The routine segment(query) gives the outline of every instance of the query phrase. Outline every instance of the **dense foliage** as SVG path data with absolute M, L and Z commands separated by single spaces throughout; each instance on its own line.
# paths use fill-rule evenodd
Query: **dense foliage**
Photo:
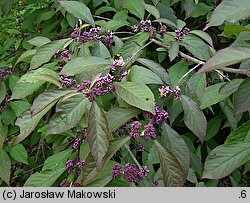
M 174 186 L 249 186 L 250 158 L 250 123 L 249 119 L 250 101 L 250 7 L 249 0 L 92 0 L 65 1 L 61 0 L 1 0 L 0 49 L 0 186 L 137 186 L 141 187 Z

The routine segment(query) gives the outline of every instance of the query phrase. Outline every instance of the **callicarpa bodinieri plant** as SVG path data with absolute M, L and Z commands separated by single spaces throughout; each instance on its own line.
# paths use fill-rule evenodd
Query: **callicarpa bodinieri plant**
M 1 5 L 0 50 L 0 186 L 59 187 L 140 187 L 249 186 L 250 158 L 250 123 L 249 119 L 250 101 L 250 24 L 250 5 L 248 0 L 122 0 L 80 0 L 76 1 L 50 0 L 20 0 L 18 1 L 6 1 Z

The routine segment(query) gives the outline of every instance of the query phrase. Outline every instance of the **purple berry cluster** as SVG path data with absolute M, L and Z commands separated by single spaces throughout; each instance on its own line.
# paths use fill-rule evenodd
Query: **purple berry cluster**
M 113 35 L 111 31 L 109 30 L 106 31 L 105 35 L 102 36 L 98 33 L 101 31 L 101 27 L 92 27 L 94 28 L 90 28 L 89 31 L 84 30 L 81 34 L 79 28 L 75 28 L 73 32 L 70 35 L 70 37 L 74 39 L 75 38 L 79 37 L 79 41 L 84 43 L 89 41 L 90 40 L 94 42 L 98 41 L 102 41 L 105 45 L 108 48 L 112 46 L 113 42 Z
M 180 90 L 179 86 L 177 86 L 173 89 L 172 89 L 168 86 L 161 86 L 163 87 L 159 88 L 160 96 L 162 97 L 166 97 L 170 95 L 172 92 L 174 95 L 174 100 L 177 100 L 179 98 L 181 89 Z
M 77 85 L 77 90 L 80 91 L 84 91 L 88 89 L 89 89 L 90 85 L 91 85 L 91 81 L 89 80 L 84 80 L 81 84 Z
M 70 187 L 70 183 L 66 177 L 65 180 L 64 178 L 60 184 L 60 187 Z M 80 184 L 78 183 L 73 183 L 71 187 L 80 187 Z
M 124 168 L 123 168 L 121 164 L 116 164 L 113 166 L 112 173 L 112 177 L 114 178 L 118 178 L 122 175 L 120 174 L 124 174 L 124 177 L 130 182 L 135 183 L 139 183 L 141 181 L 148 175 L 149 171 L 146 166 L 142 166 L 141 168 L 137 169 L 136 170 L 135 166 L 129 163 L 127 163 Z
M 159 30 L 160 34 L 160 36 L 163 40 L 164 37 L 164 33 L 165 34 L 167 30 L 166 29 L 168 28 L 164 25 L 163 24 L 160 28 L 160 32 Z
M 115 91 L 115 86 L 112 84 L 115 79 L 115 77 L 108 73 L 104 76 L 99 78 L 96 82 L 95 87 L 87 91 L 86 94 L 87 98 L 91 101 L 94 101 L 98 95 L 99 96 L 104 95 L 109 93 Z
M 140 135 L 140 129 L 142 125 L 139 121 L 136 121 L 132 123 L 131 126 L 130 137 L 133 138 L 138 138 Z
M 156 126 L 160 123 L 166 121 L 168 117 L 168 115 L 167 111 L 163 110 L 160 110 L 158 106 L 155 103 L 154 109 L 156 114 L 154 115 L 149 112 L 145 112 L 146 118 Z
M 67 35 L 65 34 L 58 34 L 55 36 L 55 40 L 57 40 L 66 39 L 67 37 Z
M 154 38 L 156 37 L 156 29 L 153 25 L 152 27 L 152 24 L 150 20 L 143 20 L 139 23 L 141 24 L 133 25 L 131 29 L 132 29 L 132 31 L 136 33 L 139 32 L 150 32 L 152 33 L 151 37 Z
M 3 68 L 0 68 L 0 81 L 4 81 L 8 76 L 12 75 L 12 74 L 14 70 L 15 69 L 11 66 L 8 66 L 7 69 Z
M 74 79 L 70 79 L 67 75 L 64 74 L 60 76 L 62 80 L 62 84 L 66 85 L 66 87 L 70 87 L 74 85 L 76 81 Z
M 151 124 L 146 125 L 144 127 L 145 139 L 148 140 L 152 139 L 156 139 L 156 135 L 154 126 Z
M 85 162 L 85 160 L 77 161 L 68 160 L 66 163 L 66 169 L 68 174 L 75 174 L 79 175 L 81 171 L 81 169 Z
M 82 142 L 80 138 L 75 138 L 74 142 L 73 143 L 72 148 L 75 150 L 79 150 L 79 148 Z
M 64 66 L 65 64 L 71 60 L 71 56 L 73 53 L 71 51 L 67 50 L 62 51 L 58 50 L 54 55 L 54 58 L 58 58 L 60 55 L 60 59 L 59 64 L 60 66 Z
M 126 134 L 128 126 L 131 122 L 131 120 L 129 120 L 119 128 L 116 132 L 116 133 L 118 136 L 122 136 L 122 135 Z
M 143 152 L 144 150 L 144 148 L 142 144 L 138 143 L 137 146 L 136 150 L 139 152 Z
M 184 37 L 190 33 L 190 29 L 186 27 L 182 30 L 182 31 L 178 29 L 175 30 L 175 39 L 178 41 L 183 41 Z
M 120 70 L 125 64 L 123 58 L 118 58 L 120 59 L 115 59 L 113 63 L 111 68 L 111 72 L 114 73 L 116 70 Z

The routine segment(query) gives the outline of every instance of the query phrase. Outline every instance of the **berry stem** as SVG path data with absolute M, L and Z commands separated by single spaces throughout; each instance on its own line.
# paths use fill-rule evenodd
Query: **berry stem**
M 141 168 L 142 167 L 133 154 L 130 149 L 128 145 L 126 144 L 125 143 L 125 148 L 126 148 L 131 157 L 134 161 L 138 167 L 139 168 Z

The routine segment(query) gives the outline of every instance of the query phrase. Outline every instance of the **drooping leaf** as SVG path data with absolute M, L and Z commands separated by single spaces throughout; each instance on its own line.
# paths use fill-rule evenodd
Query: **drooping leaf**
M 234 79 L 221 86 L 221 88 L 219 90 L 220 93 L 224 94 L 230 92 L 230 93 L 233 92 L 237 91 L 240 85 L 244 80 L 242 79 Z
M 236 21 L 244 19 L 250 16 L 250 8 L 249 1 L 247 0 L 240 0 L 242 1 L 234 0 L 224 0 L 217 6 L 213 12 L 208 24 L 206 26 L 204 29 L 206 29 L 212 26 L 218 26 L 222 24 L 226 21 L 231 22 L 236 22 Z
M 222 49 L 216 52 L 202 67 L 199 71 L 200 72 L 207 72 L 212 71 L 216 69 L 219 69 L 223 67 L 236 64 L 244 61 L 248 59 L 250 59 L 250 48 L 241 46 L 243 47 L 237 46 L 239 47 L 233 46 L 231 46 L 224 49 Z
M 13 109 L 17 117 L 19 117 L 22 113 L 31 108 L 31 104 L 26 101 L 19 100 L 17 101 L 11 101 L 10 104 L 11 108 Z
M 158 141 L 154 140 L 154 144 L 158 152 L 159 160 L 160 158 L 161 171 L 163 175 L 164 182 L 164 186 L 167 187 L 182 187 L 185 181 L 185 175 L 178 161 L 174 155 L 167 149 L 161 145 Z
M 107 48 L 101 41 L 96 42 L 96 44 L 93 48 L 92 51 L 92 55 L 98 57 L 104 58 L 108 59 L 106 58 L 111 58 L 111 56 L 108 49 Z
M 117 94 L 126 102 L 131 105 L 143 110 L 146 111 L 150 112 L 154 114 L 154 96 L 150 89 L 145 85 L 131 82 L 115 82 L 116 90 Z
M 224 94 L 220 93 L 219 91 L 221 87 L 225 84 L 227 84 L 224 82 L 222 83 L 218 83 L 205 88 L 203 93 L 201 97 L 201 103 L 200 108 L 203 109 L 204 109 L 217 103 L 225 99 L 231 95 L 234 91 L 234 89 L 228 89 L 228 91 Z
M 5 153 L 4 149 L 0 149 L 0 177 L 5 183 L 6 181 L 6 184 L 10 185 L 10 178 L 11 168 L 11 164 L 10 159 L 6 152 Z
M 146 10 L 151 14 L 157 19 L 160 18 L 160 13 L 158 9 L 156 7 L 149 4 L 144 4 Z
M 244 141 L 250 130 L 250 121 L 247 121 L 234 131 L 231 133 L 230 133 L 225 142 L 225 144 L 236 144 L 240 142 Z
M 53 184 L 61 175 L 66 169 L 64 168 L 59 168 L 61 169 L 52 170 L 48 170 L 42 171 L 39 173 L 37 172 L 30 176 L 27 180 L 24 185 L 24 187 L 51 187 Z
M 5 136 L 6 137 L 3 126 L 1 116 L 0 117 L 0 151 L 2 149 L 4 141 Z
M 178 62 L 172 66 L 171 67 L 169 70 L 169 78 L 172 86 L 176 86 L 176 85 L 183 75 L 187 72 L 188 72 L 188 66 L 186 61 L 182 60 Z M 183 82 L 183 81 L 179 83 L 179 87 Z
M 37 50 L 33 49 L 34 50 L 28 50 L 22 53 L 21 55 L 17 60 L 15 64 L 15 66 L 19 63 L 25 61 L 25 59 L 29 57 L 34 55 L 35 54 Z
M 49 105 L 56 102 L 60 99 L 66 95 L 69 95 L 75 92 L 74 90 L 47 90 L 38 96 L 34 101 L 31 108 L 31 112 L 32 116 L 34 116 L 40 112 L 44 109 Z
M 237 127 L 238 122 L 238 118 L 234 113 L 233 105 L 230 99 L 231 98 L 227 98 L 225 101 L 221 101 L 219 104 L 222 110 L 226 116 L 229 123 L 232 129 L 235 130 Z
M 93 102 L 89 113 L 88 128 L 88 137 L 87 137 L 90 148 L 91 153 L 94 159 L 95 159 L 97 169 L 98 171 L 101 167 L 102 162 L 104 157 L 108 150 L 109 146 L 109 137 L 110 137 L 109 133 L 109 129 L 108 122 L 106 116 L 104 112 L 96 103 L 97 102 Z
M 47 158 L 42 169 L 42 171 L 51 170 L 51 171 L 56 170 L 63 168 L 65 168 L 67 159 L 68 159 L 71 154 L 73 150 L 72 149 L 69 149 L 56 153 L 53 155 Z
M 46 44 L 51 42 L 51 40 L 46 37 L 40 36 L 36 36 L 38 37 L 33 38 L 28 41 L 31 45 L 33 45 L 37 47 L 40 47 Z
M 0 83 L 0 104 L 5 98 L 7 93 L 5 84 L 2 80 Z
M 127 108 L 123 108 L 118 107 L 114 108 L 113 108 L 107 112 L 106 116 L 109 123 L 109 126 L 110 132 L 114 132 L 115 131 L 130 119 L 138 115 L 141 111 L 140 109 L 131 107 Z
M 129 0 L 124 0 L 122 4 L 122 7 L 126 9 L 133 14 L 142 20 L 144 19 L 145 8 L 144 5 L 144 0 L 139 0 L 135 1 Z
M 250 77 L 248 77 L 241 83 L 235 95 L 234 111 L 236 115 L 243 112 L 250 110 Z
M 32 117 L 30 111 L 30 110 L 24 112 L 16 121 L 16 125 L 20 127 L 20 134 L 16 137 L 13 138 L 12 142 L 12 146 L 13 146 L 19 143 L 23 140 L 28 136 L 29 136 L 32 131 L 34 130 L 41 119 L 52 107 L 56 102 L 57 101 L 54 101 L 47 106 L 40 112 L 36 115 Z
M 194 74 L 188 81 L 188 83 L 187 87 L 191 89 L 189 90 L 196 95 L 200 102 L 201 98 L 202 100 L 202 95 L 204 90 L 206 87 L 206 77 L 205 73 L 198 73 Z
M 25 148 L 22 144 L 19 144 L 10 149 L 10 153 L 11 157 L 17 161 L 18 162 L 20 162 L 28 165 L 28 154 Z
M 171 62 L 178 56 L 179 52 L 179 43 L 176 41 L 174 41 L 171 45 L 169 49 L 169 57 Z
M 55 53 L 58 50 L 62 47 L 68 42 L 72 39 L 66 38 L 68 39 L 63 39 L 55 41 L 53 41 L 42 46 L 38 48 L 37 52 L 35 54 L 32 58 L 31 62 L 30 63 L 30 68 L 32 69 L 36 69 L 43 64 L 49 61 L 51 58 Z
M 221 145 L 212 150 L 206 159 L 203 173 L 202 177 L 204 178 L 215 179 L 219 179 L 224 177 L 228 175 L 250 159 L 250 143 L 248 142 L 239 142 L 241 143 L 233 144 L 227 144 Z
M 92 17 L 90 9 L 83 3 L 82 2 L 72 1 L 60 1 L 60 3 L 65 10 L 77 18 L 79 18 L 89 23 L 93 26 L 95 25 L 93 17 Z
M 102 58 L 98 57 L 91 56 L 89 57 L 81 57 L 75 58 L 68 62 L 64 67 L 61 72 L 61 74 L 65 74 L 71 76 L 82 73 L 94 72 L 97 74 L 105 70 L 107 70 L 111 68 L 111 62 L 110 60 L 106 60 Z
M 169 77 L 167 71 L 159 64 L 154 61 L 149 59 L 139 58 L 138 57 L 137 61 L 147 67 L 161 78 L 163 82 L 164 81 L 167 84 L 169 84 Z
M 210 35 L 203 31 L 199 30 L 194 30 L 190 31 L 190 33 L 195 35 L 199 37 L 205 41 L 212 47 L 213 47 L 213 41 Z
M 129 81 L 141 84 L 163 84 L 162 80 L 161 79 L 158 75 L 153 72 L 152 71 L 140 66 L 136 65 L 135 65 L 130 69 L 129 73 L 128 78 Z
M 222 120 L 221 118 L 217 117 L 214 118 L 208 121 L 207 128 L 207 132 L 204 138 L 204 141 L 207 141 L 214 137 L 218 132 L 219 132 Z
M 33 70 L 27 73 L 20 78 L 14 87 L 12 94 L 11 99 L 20 99 L 25 97 L 31 94 L 42 86 L 45 82 L 49 82 L 53 84 L 54 84 L 60 88 L 62 87 L 61 83 L 61 79 L 56 72 L 51 70 L 47 68 L 40 68 L 36 70 Z
M 85 95 L 81 94 L 76 94 L 78 95 L 73 96 L 66 100 L 61 102 L 56 106 L 59 110 L 59 112 L 52 116 L 51 120 L 50 118 L 49 126 L 47 134 L 59 134 L 63 132 L 76 126 L 79 122 L 87 110 L 90 109 L 91 104 L 90 103 L 88 99 L 86 99 Z
M 182 168 L 182 169 L 185 176 L 186 178 L 187 176 L 190 163 L 190 153 L 188 148 L 185 142 L 181 136 L 173 129 L 166 123 L 164 122 L 162 126 L 162 138 L 164 146 L 176 157 L 179 162 L 179 163 Z
M 202 143 L 204 139 L 205 134 L 206 136 L 207 126 L 207 121 L 205 116 L 201 109 L 198 107 L 197 103 L 196 103 L 188 97 L 183 95 L 182 94 L 180 98 L 184 111 L 184 122 L 191 131 L 199 138 Z

